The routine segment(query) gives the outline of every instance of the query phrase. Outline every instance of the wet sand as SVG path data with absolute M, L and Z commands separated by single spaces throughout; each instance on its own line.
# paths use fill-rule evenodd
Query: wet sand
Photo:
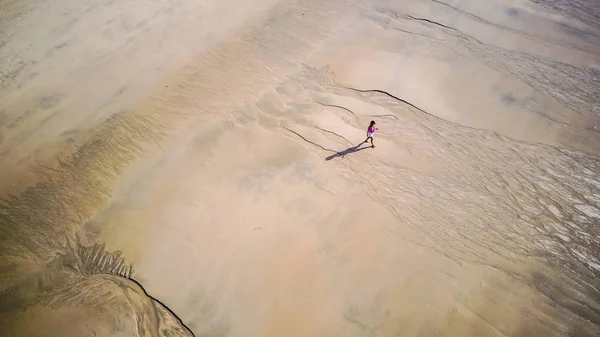
M 0 20 L 0 173 L 0 242 L 1 336 L 95 335 L 100 336 L 551 336 L 596 336 L 600 334 L 600 177 L 600 40 L 599 9 L 585 2 L 517 1 L 318 1 L 148 2 L 138 0 L 122 2 L 6 2 Z M 370 120 L 377 121 L 376 149 L 361 143 Z

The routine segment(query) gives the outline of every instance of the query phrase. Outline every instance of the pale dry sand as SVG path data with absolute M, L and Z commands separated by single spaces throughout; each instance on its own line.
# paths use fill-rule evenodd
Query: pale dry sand
M 56 2 L 3 2 L 0 26 L 0 162 L 2 201 L 0 209 L 0 323 L 2 336 L 497 336 L 596 336 L 600 334 L 600 179 L 600 40 L 599 9 L 583 2 L 521 1 L 384 1 L 192 1 Z M 369 120 L 377 120 L 376 149 L 361 145 Z

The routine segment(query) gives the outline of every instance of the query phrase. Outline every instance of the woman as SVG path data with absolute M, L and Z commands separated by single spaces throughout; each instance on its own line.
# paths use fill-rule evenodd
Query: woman
M 378 130 L 378 128 L 376 128 L 376 124 L 375 121 L 371 121 L 369 126 L 367 130 L 367 139 L 362 143 L 366 143 L 370 140 L 372 146 L 370 147 L 374 148 L 375 147 L 373 143 L 373 137 L 376 130 Z

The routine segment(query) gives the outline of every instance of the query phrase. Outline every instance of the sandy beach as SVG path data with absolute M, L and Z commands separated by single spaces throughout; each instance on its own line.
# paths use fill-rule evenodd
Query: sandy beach
M 593 337 L 600 333 L 600 6 L 589 1 L 509 0 L 353 0 L 145 1 L 8 0 L 0 6 L 0 336 L 300 336 Z M 373 147 L 363 142 L 371 120 L 377 121 Z

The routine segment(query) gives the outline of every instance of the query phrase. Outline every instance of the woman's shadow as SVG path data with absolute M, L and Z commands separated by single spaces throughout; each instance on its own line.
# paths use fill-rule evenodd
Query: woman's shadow
M 342 151 L 329 156 L 325 159 L 328 161 L 331 160 L 335 158 L 342 157 L 342 158 L 346 155 L 360 151 L 370 148 L 371 148 L 371 146 L 361 147 L 361 146 L 366 143 L 363 142 L 358 145 L 354 146 Z

